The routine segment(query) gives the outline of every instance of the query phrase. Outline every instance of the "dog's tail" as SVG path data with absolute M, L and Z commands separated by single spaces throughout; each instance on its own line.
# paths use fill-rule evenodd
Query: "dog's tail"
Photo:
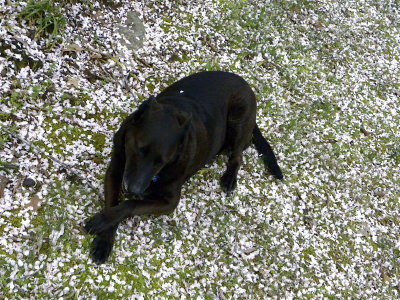
M 267 141 L 262 135 L 261 131 L 257 125 L 256 124 L 253 130 L 253 142 L 257 151 L 261 155 L 266 166 L 277 179 L 282 180 L 283 176 L 280 167 L 279 167 L 277 162 L 276 157 L 271 147 Z

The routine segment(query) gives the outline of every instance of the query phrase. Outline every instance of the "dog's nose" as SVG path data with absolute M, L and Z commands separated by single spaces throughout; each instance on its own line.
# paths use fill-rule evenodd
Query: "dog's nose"
M 136 198 L 141 199 L 143 199 L 143 192 L 140 186 L 138 185 L 129 185 L 123 184 L 123 193 L 127 196 Z
M 124 190 L 123 192 L 125 196 L 126 196 L 139 199 L 142 200 L 143 198 L 143 193 L 139 193 L 131 191 Z

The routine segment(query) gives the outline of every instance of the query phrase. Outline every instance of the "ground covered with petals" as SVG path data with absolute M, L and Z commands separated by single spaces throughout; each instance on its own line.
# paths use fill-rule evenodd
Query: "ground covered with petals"
M 84 0 L 0 1 L 0 298 L 65 299 L 176 299 L 274 299 L 309 298 L 398 299 L 400 295 L 400 99 L 400 7 L 397 1 L 271 1 L 226 1 L 210 0 L 188 1 L 88 1 Z M 170 216 L 132 218 L 120 226 L 112 255 L 106 264 L 97 267 L 88 256 L 92 237 L 82 232 L 82 222 L 102 207 L 102 181 L 110 157 L 112 136 L 122 120 L 144 100 L 181 77 L 202 70 L 226 70 L 242 75 L 255 90 L 259 104 L 257 123 L 277 154 L 285 179 L 281 183 L 268 174 L 252 146 L 246 151 L 236 190 L 229 198 L 222 193 L 218 182 L 224 170 L 225 157 L 219 157 L 187 182 L 178 209 Z M 133 12 L 138 15 L 145 32 L 135 47 L 129 47 L 119 29 Z

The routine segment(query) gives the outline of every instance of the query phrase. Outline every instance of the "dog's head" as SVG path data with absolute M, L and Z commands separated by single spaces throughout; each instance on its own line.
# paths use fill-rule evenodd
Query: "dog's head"
M 121 144 L 125 152 L 125 163 L 123 177 L 123 189 L 125 193 L 136 197 L 141 198 L 153 179 L 166 165 L 170 164 L 176 160 L 180 147 L 183 143 L 191 116 L 187 113 L 176 109 L 169 105 L 157 103 L 156 99 L 152 98 L 145 103 L 123 123 L 120 130 L 124 134 L 120 134 Z

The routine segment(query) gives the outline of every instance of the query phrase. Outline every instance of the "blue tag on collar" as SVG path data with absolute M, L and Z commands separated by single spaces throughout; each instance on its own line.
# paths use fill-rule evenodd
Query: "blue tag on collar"
M 152 182 L 157 182 L 159 179 L 160 178 L 159 175 L 156 175 L 152 178 Z

